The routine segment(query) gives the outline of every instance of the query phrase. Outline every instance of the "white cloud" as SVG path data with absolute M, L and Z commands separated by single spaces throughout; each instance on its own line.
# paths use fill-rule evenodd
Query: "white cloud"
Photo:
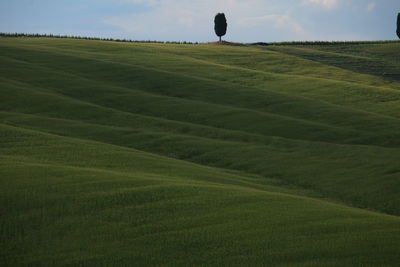
M 258 17 L 251 17 L 243 18 L 239 21 L 239 25 L 240 24 L 247 27 L 253 27 L 262 26 L 267 27 L 271 25 L 276 28 L 283 29 L 287 30 L 289 32 L 293 32 L 299 34 L 305 33 L 305 31 L 302 26 L 293 19 L 288 15 L 276 14 L 272 14 L 270 15 L 266 15 Z
M 375 2 L 370 2 L 369 4 L 368 2 L 367 9 L 369 11 L 370 11 L 374 10 L 377 5 Z
M 115 1 L 120 3 L 127 4 L 135 4 L 142 5 L 150 7 L 153 7 L 158 5 L 163 1 L 161 0 L 117 0 Z
M 337 0 L 303 0 L 303 3 L 308 4 L 316 4 L 321 5 L 327 8 L 331 8 L 336 7 L 337 3 Z
M 195 1 L 173 0 L 118 0 L 128 3 L 140 4 L 151 8 L 143 13 L 138 13 L 127 15 L 110 17 L 104 21 L 106 24 L 114 26 L 129 34 L 135 38 L 144 39 L 175 40 L 213 40 L 215 37 L 213 30 L 213 23 L 214 15 L 220 12 L 226 12 L 228 23 L 228 34 L 233 37 L 235 29 L 238 32 L 243 25 L 240 25 L 239 21 L 246 17 L 261 15 L 258 9 L 265 8 L 265 2 L 261 0 L 221 0 L 217 1 L 209 0 Z M 267 6 L 271 8 L 272 4 Z
M 226 14 L 228 22 L 228 31 L 226 39 L 240 41 L 266 41 L 266 39 L 273 40 L 298 39 L 305 38 L 305 32 L 302 26 L 289 15 L 292 7 L 289 3 L 283 4 L 278 0 L 274 0 L 267 3 L 263 0 L 194 0 L 190 1 L 180 0 L 117 0 L 127 3 L 139 4 L 151 8 L 142 13 L 111 17 L 105 20 L 106 24 L 111 25 L 135 39 L 179 40 L 202 41 L 215 39 L 213 20 L 216 13 L 223 12 Z
M 344 4 L 348 3 L 340 0 L 293 0 L 289 1 L 275 0 L 266 1 L 262 0 L 170 0 L 115 0 L 122 2 L 147 7 L 140 12 L 110 17 L 103 22 L 115 27 L 114 34 L 126 38 L 144 40 L 156 40 L 165 41 L 169 40 L 184 41 L 197 41 L 202 42 L 215 40 L 213 19 L 216 13 L 223 12 L 227 15 L 228 29 L 225 40 L 248 42 L 266 41 L 317 40 L 341 39 L 345 32 L 337 33 L 337 36 L 320 34 L 326 34 L 326 27 L 322 32 L 317 24 L 310 22 L 308 15 L 315 11 L 309 9 L 306 5 L 316 5 L 326 8 L 336 8 L 340 3 Z M 353 39 L 346 36 L 342 38 Z

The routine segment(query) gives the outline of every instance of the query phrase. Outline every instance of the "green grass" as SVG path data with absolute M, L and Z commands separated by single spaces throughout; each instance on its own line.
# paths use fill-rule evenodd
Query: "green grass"
M 234 47 L 116 42 L 59 38 L 2 38 L 0 43 L 0 264 L 7 266 L 190 266 L 195 265 L 234 266 L 399 266 L 400 259 L 400 62 L 397 58 L 400 44 L 395 42 L 352 45 L 345 44 L 304 46 L 300 45 L 261 47 L 246 46 Z

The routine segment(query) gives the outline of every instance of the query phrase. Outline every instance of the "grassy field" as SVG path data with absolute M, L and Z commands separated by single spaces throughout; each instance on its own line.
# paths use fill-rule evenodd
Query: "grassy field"
M 7 266 L 262 266 L 398 266 L 400 262 L 400 55 L 400 43 L 268 46 L 226 46 L 109 42 L 93 40 L 38 38 L 12 38 L 0 37 L 0 266 Z

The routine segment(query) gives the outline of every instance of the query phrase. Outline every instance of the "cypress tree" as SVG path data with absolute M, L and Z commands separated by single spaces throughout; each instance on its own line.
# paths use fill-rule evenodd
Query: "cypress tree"
M 400 39 L 400 13 L 398 13 L 397 22 L 397 34 Z
M 215 17 L 214 21 L 215 25 L 215 27 L 214 27 L 216 35 L 220 38 L 220 43 L 221 41 L 221 37 L 225 35 L 227 30 L 227 23 L 226 18 L 224 13 L 218 13 Z

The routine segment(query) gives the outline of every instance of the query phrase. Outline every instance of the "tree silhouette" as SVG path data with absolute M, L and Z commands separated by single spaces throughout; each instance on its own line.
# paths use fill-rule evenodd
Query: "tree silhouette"
M 215 17 L 214 21 L 215 25 L 215 27 L 214 27 L 216 35 L 220 38 L 220 43 L 221 41 L 221 37 L 225 35 L 227 30 L 227 23 L 226 18 L 224 13 L 218 13 Z
M 400 13 L 398 13 L 397 22 L 397 34 L 400 39 Z

